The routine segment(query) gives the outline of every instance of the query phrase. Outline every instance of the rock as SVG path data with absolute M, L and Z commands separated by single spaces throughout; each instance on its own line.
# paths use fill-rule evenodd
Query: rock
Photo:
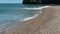
M 49 4 L 60 4 L 60 0 L 42 0 L 42 3 Z
M 23 0 L 23 4 L 39 4 L 41 3 L 46 4 L 60 4 L 60 0 Z
M 39 0 L 23 0 L 23 4 L 40 4 L 42 2 Z

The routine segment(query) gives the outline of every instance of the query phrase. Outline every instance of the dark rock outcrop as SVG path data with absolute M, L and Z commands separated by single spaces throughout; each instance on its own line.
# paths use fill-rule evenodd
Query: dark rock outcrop
M 39 0 L 23 0 L 23 4 L 40 4 L 42 2 Z
M 47 4 L 60 4 L 60 0 L 42 0 L 42 3 Z
M 46 4 L 60 4 L 60 0 L 23 0 L 23 4 L 39 4 L 41 3 Z

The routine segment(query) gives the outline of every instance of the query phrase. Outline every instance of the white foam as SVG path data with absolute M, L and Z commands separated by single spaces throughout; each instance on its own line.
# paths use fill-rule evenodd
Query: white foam
M 32 10 L 39 10 L 45 8 L 50 7 L 52 6 L 41 6 L 43 7 L 33 8 L 23 8 L 21 9 Z
M 35 16 L 27 18 L 26 18 L 22 21 L 26 21 L 34 18 L 38 16 L 40 14 L 36 14 Z
M 39 14 L 35 14 L 34 16 L 27 18 L 26 18 L 22 20 L 19 21 L 25 21 L 35 18 L 41 14 L 42 13 L 44 12 L 40 11 L 39 10 Z
M 23 20 L 20 21 L 26 21 L 34 18 L 40 15 L 42 12 L 42 11 L 39 12 L 40 14 L 36 14 L 32 17 L 26 18 Z M 44 7 L 34 8 L 23 8 L 26 9 L 30 9 L 33 10 L 31 9 L 37 10 L 49 7 L 52 7 L 50 6 L 42 6 Z

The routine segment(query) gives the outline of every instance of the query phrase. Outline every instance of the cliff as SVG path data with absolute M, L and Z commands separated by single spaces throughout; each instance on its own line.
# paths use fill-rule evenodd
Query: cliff
M 40 4 L 41 2 L 41 0 L 23 0 L 23 4 Z
M 41 3 L 46 4 L 60 4 L 60 0 L 23 0 L 23 4 L 39 4 Z
M 60 0 L 42 0 L 42 3 L 49 4 L 60 4 Z

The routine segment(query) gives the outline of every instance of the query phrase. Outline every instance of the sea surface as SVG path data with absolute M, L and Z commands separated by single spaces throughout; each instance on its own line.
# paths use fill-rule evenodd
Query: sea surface
M 16 19 L 21 19 L 19 20 L 26 18 L 27 18 L 34 15 L 35 13 L 34 12 L 40 11 L 38 10 L 33 10 L 23 9 L 26 8 L 38 8 L 46 5 L 42 4 L 0 4 L 0 30 L 4 30 L 4 28 L 8 28 L 16 24 L 17 24 L 16 21 Z M 15 21 L 14 22 L 14 20 L 15 20 Z

